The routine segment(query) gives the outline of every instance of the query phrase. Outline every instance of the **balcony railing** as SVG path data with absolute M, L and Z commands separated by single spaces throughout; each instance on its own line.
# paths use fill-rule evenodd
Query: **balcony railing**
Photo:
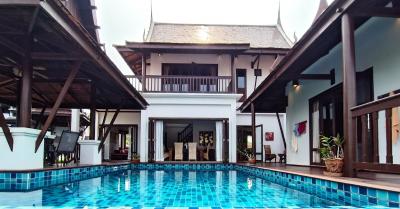
M 132 85 L 139 91 L 147 92 L 186 93 L 232 93 L 232 78 L 229 76 L 166 76 L 150 75 L 146 75 L 145 81 L 142 76 L 127 76 L 127 78 Z
M 357 170 L 368 170 L 381 172 L 400 173 L 400 164 L 393 164 L 393 153 L 392 149 L 393 143 L 393 134 L 398 135 L 399 128 L 394 114 L 398 114 L 400 103 L 400 94 L 396 94 L 385 98 L 354 107 L 351 111 L 352 115 L 354 136 L 353 145 L 356 149 L 354 167 Z M 380 153 L 386 153 L 386 157 L 380 157 Z M 379 140 L 384 140 L 386 143 L 379 143 Z

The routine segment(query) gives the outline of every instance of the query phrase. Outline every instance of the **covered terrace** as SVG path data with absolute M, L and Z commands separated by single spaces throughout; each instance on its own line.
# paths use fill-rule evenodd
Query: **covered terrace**
M 90 139 L 94 140 L 96 114 L 96 109 L 117 109 L 114 118 L 116 118 L 120 109 L 132 109 L 137 110 L 144 109 L 147 103 L 133 87 L 101 49 L 99 44 L 91 35 L 64 6 L 61 1 L 55 0 L 44 1 L 38 0 L 6 0 L 0 2 L 0 102 L 17 108 L 17 128 L 9 128 L 1 111 L 0 115 L 0 123 L 2 131 L 0 143 L 0 169 L 31 169 L 43 167 L 43 139 L 54 119 L 59 108 L 90 109 Z M 32 116 L 32 108 L 51 108 L 47 118 L 40 130 L 33 129 Z M 107 131 L 100 138 L 96 146 L 96 151 L 101 152 Z

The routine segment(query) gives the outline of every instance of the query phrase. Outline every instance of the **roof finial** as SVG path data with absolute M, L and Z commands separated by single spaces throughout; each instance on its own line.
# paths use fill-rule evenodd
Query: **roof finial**
M 149 15 L 151 15 L 150 19 L 150 23 L 154 22 L 153 21 L 153 7 L 152 0 L 150 1 L 150 5 L 151 9 L 150 7 L 151 11 L 150 10 L 151 14 Z
M 297 43 L 298 39 L 297 35 L 296 34 L 296 30 L 293 35 L 294 41 L 294 43 Z
M 322 13 L 328 8 L 328 4 L 327 0 L 320 0 L 317 12 L 315 18 L 314 17 L 313 23 L 317 20 Z
M 281 8 L 280 0 L 278 0 L 278 10 L 277 25 L 278 25 L 282 26 L 281 19 L 281 10 L 280 12 Z

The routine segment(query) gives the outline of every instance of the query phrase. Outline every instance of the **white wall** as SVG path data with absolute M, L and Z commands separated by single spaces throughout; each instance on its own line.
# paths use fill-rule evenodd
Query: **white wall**
M 263 145 L 269 145 L 271 146 L 271 150 L 273 154 L 283 154 L 285 149 L 282 137 L 276 115 L 275 114 L 263 113 L 259 113 L 257 114 L 256 115 L 256 126 L 258 125 L 262 125 L 263 132 L 262 135 L 263 141 Z M 238 113 L 237 116 L 237 126 L 251 126 L 251 114 L 245 113 Z M 274 140 L 272 141 L 265 141 L 265 133 L 267 132 L 274 132 Z M 285 123 L 285 114 L 279 114 L 279 115 L 282 125 L 283 130 L 287 130 L 285 128 L 286 121 Z M 262 145 L 262 149 L 264 149 L 263 147 Z
M 374 92 L 375 100 L 378 96 L 400 88 L 400 84 L 397 79 L 400 78 L 400 72 L 399 68 L 400 64 L 400 43 L 398 39 L 400 35 L 400 23 L 398 20 L 389 18 L 373 18 L 356 31 L 356 65 L 357 71 L 362 71 L 373 66 L 374 88 Z M 287 86 L 288 97 L 287 118 L 287 129 L 288 151 L 287 156 L 288 164 L 306 165 L 310 165 L 309 152 L 309 147 L 310 143 L 309 136 L 309 105 L 308 100 L 320 93 L 332 87 L 328 81 L 308 81 L 300 80 L 301 86 L 295 89 L 289 83 Z M 336 75 L 336 85 L 342 82 L 342 62 L 341 43 L 330 51 L 330 53 L 320 59 L 307 69 L 304 73 L 328 73 L 331 69 L 335 69 Z M 292 130 L 295 124 L 307 119 L 307 132 L 298 139 L 298 151 L 294 152 L 290 147 L 290 142 L 293 138 Z M 379 143 L 380 159 L 382 163 L 385 156 L 385 130 L 381 115 L 379 125 Z M 394 163 L 400 163 L 400 140 L 393 145 Z
M 140 152 L 142 162 L 147 162 L 148 158 L 147 152 L 148 148 L 148 133 L 147 131 L 149 118 L 160 119 L 229 119 L 230 129 L 230 142 L 230 161 L 232 162 L 236 161 L 236 102 L 240 95 L 230 94 L 203 94 L 197 93 L 193 94 L 187 93 L 178 94 L 170 93 L 143 93 L 144 97 L 150 105 L 146 109 L 141 111 L 140 138 Z
M 136 112 L 130 111 L 132 112 L 120 112 L 117 117 L 114 123 L 114 125 L 137 125 L 138 127 L 138 137 L 140 133 L 140 112 Z M 111 151 L 115 148 L 110 144 L 110 133 L 105 140 L 104 149 L 104 154 L 103 156 L 105 160 L 110 160 L 110 149 Z M 105 113 L 104 111 L 100 111 L 96 113 L 96 134 L 98 134 L 98 129 L 102 122 L 104 117 Z M 109 110 L 107 114 L 106 120 L 105 123 L 106 125 L 110 123 L 115 112 L 115 110 Z M 130 156 L 130 151 L 128 155 Z M 140 141 L 139 139 L 139 143 L 140 145 Z M 138 147 L 140 146 L 139 144 Z M 130 145 L 129 148 L 130 150 Z

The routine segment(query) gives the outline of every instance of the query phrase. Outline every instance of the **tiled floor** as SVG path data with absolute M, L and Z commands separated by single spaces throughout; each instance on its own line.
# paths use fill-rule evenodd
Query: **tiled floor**
M 288 165 L 277 163 L 257 163 L 256 166 L 279 171 L 301 175 L 302 175 L 329 180 L 337 181 L 345 183 L 358 184 L 364 186 L 379 188 L 380 189 L 396 191 L 400 192 L 400 175 L 392 174 L 384 174 L 368 172 L 359 172 L 358 178 L 337 177 L 329 177 L 323 175 L 323 168 L 318 167 L 298 166 Z

